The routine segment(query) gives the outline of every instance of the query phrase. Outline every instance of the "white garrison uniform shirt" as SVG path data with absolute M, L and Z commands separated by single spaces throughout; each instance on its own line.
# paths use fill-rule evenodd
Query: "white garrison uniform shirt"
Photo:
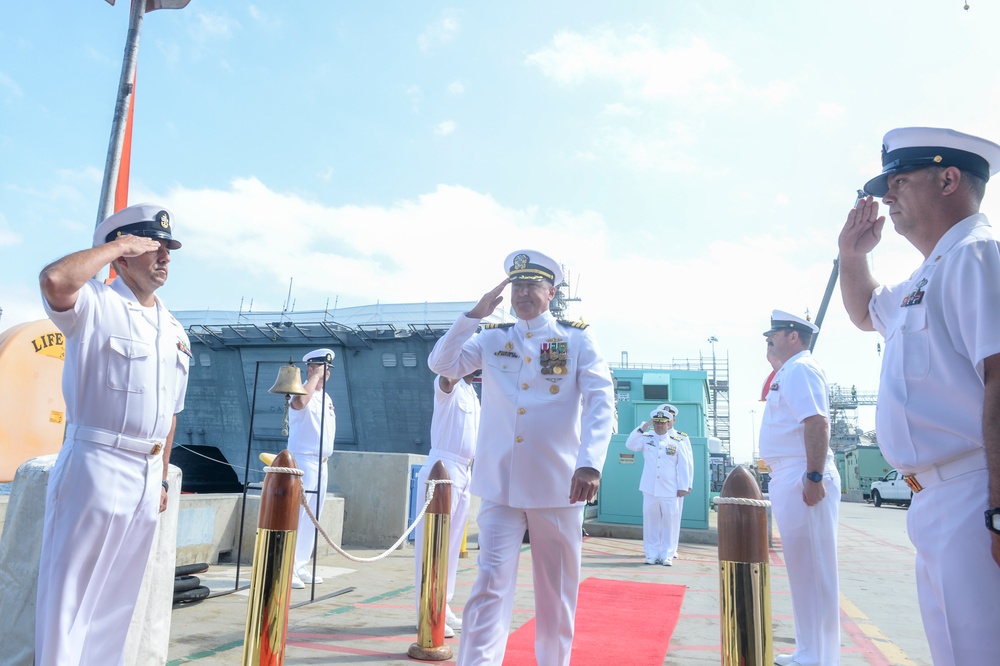
M 767 398 L 760 434 L 760 454 L 772 468 L 769 490 L 773 514 L 780 533 L 791 593 L 796 641 L 795 662 L 806 666 L 837 666 L 840 662 L 839 590 L 837 554 L 837 533 L 840 497 L 840 478 L 828 446 L 825 466 L 821 470 L 807 470 L 804 420 L 813 416 L 829 417 L 829 390 L 825 375 L 808 350 L 803 350 L 786 361 L 774 375 Z M 813 507 L 803 501 L 803 485 L 814 483 L 803 478 L 808 471 L 817 471 L 823 474 L 825 497 Z
M 818 415 L 829 418 L 829 403 L 828 386 L 824 372 L 813 359 L 809 351 L 805 350 L 787 360 L 774 376 L 767 397 L 760 435 L 760 455 L 769 463 L 774 459 L 806 456 L 803 421 L 807 418 Z
M 152 312 L 140 305 L 124 282 L 120 277 L 107 286 L 96 280 L 89 280 L 80 291 L 74 308 L 64 312 L 54 312 L 45 304 L 47 314 L 67 338 L 65 364 L 62 383 L 68 424 L 97 428 L 142 439 L 163 440 L 169 433 L 174 415 L 183 410 L 191 352 L 188 335 L 158 299 Z
M 431 450 L 417 477 L 417 508 L 422 508 L 426 502 L 427 480 L 434 465 L 439 461 L 444 463 L 451 481 L 450 525 L 446 601 L 450 602 L 454 597 L 458 565 L 470 507 L 470 484 L 472 460 L 475 454 L 481 413 L 480 401 L 474 387 L 461 378 L 447 394 L 441 387 L 439 377 L 433 378 L 434 390 L 434 405 L 431 424 Z M 415 578 L 418 607 L 422 586 L 422 564 L 424 529 L 422 525 L 414 531 Z
M 303 409 L 289 409 L 289 431 L 288 450 L 295 456 L 296 464 L 303 472 L 301 481 L 308 505 L 318 519 L 325 504 L 329 479 L 327 459 L 333 452 L 336 426 L 334 406 L 329 395 L 317 389 Z M 299 518 L 295 552 L 294 570 L 298 576 L 311 559 L 315 544 L 316 530 L 304 507 L 299 506 Z M 322 428 L 322 448 L 320 457 L 320 434 Z
M 317 389 L 313 394 L 309 402 L 304 409 L 289 409 L 289 432 L 288 449 L 296 458 L 299 463 L 299 456 L 316 458 L 320 447 L 320 435 L 321 427 L 323 432 L 321 458 L 326 459 L 333 453 L 336 427 L 336 417 L 333 403 L 329 395 Z M 323 404 L 326 410 L 324 415 Z
M 915 474 L 924 490 L 914 493 L 907 517 L 908 533 L 916 549 L 917 587 L 924 627 L 935 666 L 995 663 L 1000 647 L 1000 569 L 991 557 L 991 537 L 984 525 L 983 513 L 988 507 L 986 460 L 982 424 L 985 395 L 984 359 L 1000 352 L 1000 247 L 986 216 L 977 213 L 959 222 L 944 234 L 931 253 L 906 283 L 876 288 L 868 305 L 873 325 L 885 338 L 876 420 L 879 444 L 888 462 L 905 473 Z
M 63 382 L 68 432 L 48 482 L 36 611 L 35 663 L 39 666 L 103 666 L 122 663 L 126 636 L 154 536 L 161 492 L 162 455 L 155 447 L 169 436 L 175 414 L 183 409 L 191 354 L 187 334 L 156 297 L 155 307 L 143 308 L 121 278 L 107 285 L 92 279 L 83 286 L 72 309 L 56 313 L 45 303 L 50 318 L 67 337 Z
M 692 478 L 686 456 L 691 456 L 683 450 L 684 439 L 676 430 L 671 429 L 662 436 L 657 434 L 651 429 L 642 434 L 637 427 L 626 440 L 626 447 L 630 450 L 643 453 L 644 464 L 639 487 L 639 491 L 658 497 L 676 498 L 678 490 L 686 490 L 691 486 Z
M 602 470 L 611 436 L 613 413 L 613 390 L 610 370 L 598 350 L 590 331 L 559 322 L 547 311 L 536 318 L 475 333 L 480 321 L 462 315 L 435 346 L 427 361 L 433 373 L 460 378 L 482 368 L 482 418 L 471 488 L 472 493 L 492 502 L 516 508 L 566 507 L 573 472 L 582 466 Z M 543 373 L 542 351 L 553 348 L 565 350 L 564 372 Z
M 1000 353 L 1000 250 L 985 215 L 976 214 L 955 225 L 941 238 L 928 258 L 906 283 L 876 288 L 869 305 L 874 328 L 886 338 L 876 416 L 879 445 L 889 463 L 904 472 L 918 472 L 930 466 L 951 460 L 983 446 L 982 409 L 984 398 L 983 362 L 986 357 Z

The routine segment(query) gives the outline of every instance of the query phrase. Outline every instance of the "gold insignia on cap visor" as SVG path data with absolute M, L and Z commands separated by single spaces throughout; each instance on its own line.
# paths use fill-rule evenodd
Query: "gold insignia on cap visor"
M 518 270 L 523 270 L 527 265 L 529 259 L 527 255 L 523 254 L 518 254 L 514 259 L 513 269 Z
M 169 229 L 169 216 L 167 212 L 162 210 L 158 212 L 155 219 L 163 229 Z

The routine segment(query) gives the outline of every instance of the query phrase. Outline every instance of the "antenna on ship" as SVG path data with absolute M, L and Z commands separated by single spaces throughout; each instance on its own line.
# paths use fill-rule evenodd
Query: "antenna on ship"
M 556 287 L 556 293 L 550 304 L 550 310 L 554 317 L 558 319 L 564 318 L 565 312 L 570 302 L 580 302 L 582 299 L 576 296 L 571 296 L 569 292 L 570 288 L 569 279 L 569 272 L 563 265 L 562 267 L 564 278 Z

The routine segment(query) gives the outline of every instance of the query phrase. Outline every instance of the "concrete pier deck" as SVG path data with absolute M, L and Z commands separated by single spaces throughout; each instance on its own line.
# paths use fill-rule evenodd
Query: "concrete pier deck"
M 914 553 L 905 531 L 905 508 L 842 503 L 839 535 L 842 644 L 842 666 L 932 666 L 918 611 L 913 570 Z M 326 580 L 315 588 L 316 598 L 346 589 L 345 593 L 292 608 L 290 613 L 286 664 L 335 664 L 339 666 L 397 665 L 419 663 L 405 655 L 415 637 L 413 550 L 406 548 L 374 563 L 358 564 L 336 555 L 322 557 L 317 571 Z M 595 528 L 584 544 L 583 576 L 684 585 L 688 588 L 664 666 L 684 666 L 720 664 L 719 585 L 716 548 L 708 537 L 699 543 L 681 542 L 680 558 L 670 567 L 644 565 L 641 542 Z M 212 598 L 173 611 L 168 665 L 229 666 L 240 663 L 247 604 L 246 590 Z M 776 654 L 793 650 L 794 634 L 790 599 L 779 534 L 775 529 L 771 557 L 773 638 Z M 512 630 L 534 616 L 529 544 L 522 551 Z M 454 609 L 460 616 L 476 573 L 476 545 L 471 539 L 469 557 L 461 561 Z M 217 593 L 235 588 L 235 565 L 214 566 L 200 578 Z M 311 589 L 294 591 L 292 605 L 310 600 Z M 371 557 L 379 553 L 370 549 L 353 550 L 347 543 L 347 550 L 358 556 Z M 449 641 L 457 655 L 461 632 Z M 250 580 L 246 565 L 240 570 L 244 585 Z

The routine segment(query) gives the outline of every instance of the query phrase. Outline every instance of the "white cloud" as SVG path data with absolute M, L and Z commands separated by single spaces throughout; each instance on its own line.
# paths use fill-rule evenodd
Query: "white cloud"
M 456 128 L 456 122 L 449 120 L 438 123 L 434 128 L 434 134 L 441 136 L 447 136 L 453 134 Z
M 637 117 L 642 115 L 641 111 L 633 107 L 620 103 L 610 103 L 605 105 L 601 113 L 603 116 L 612 117 Z
M 16 245 L 22 242 L 23 238 L 20 234 L 16 233 L 10 229 L 6 217 L 0 212 L 0 247 L 4 247 Z
M 235 31 L 240 28 L 240 23 L 235 19 L 227 15 L 199 11 L 196 16 L 196 20 L 192 22 L 189 30 L 192 38 L 196 42 L 202 44 L 230 39 Z
M 452 81 L 447 87 L 447 93 L 454 95 L 461 95 L 465 93 L 465 88 L 463 84 L 459 81 Z
M 416 111 L 419 109 L 423 96 L 421 88 L 416 85 L 409 85 L 404 87 L 403 91 L 405 96 L 409 99 L 412 111 Z
M 417 39 L 418 46 L 420 50 L 425 52 L 430 50 L 437 46 L 446 45 L 454 41 L 461 28 L 460 22 L 457 16 L 452 12 L 446 12 L 425 28 L 424 32 L 419 35 Z
M 843 118 L 847 112 L 847 108 L 842 104 L 827 102 L 822 102 L 817 105 L 816 116 L 818 120 L 835 120 Z
M 23 93 L 22 90 L 14 80 L 4 72 L 0 71 L 0 89 L 6 89 L 9 93 L 11 95 L 15 97 L 22 97 Z
M 591 79 L 617 83 L 632 97 L 649 100 L 659 100 L 689 95 L 699 91 L 717 94 L 732 85 L 733 65 L 726 56 L 710 47 L 702 40 L 693 38 L 688 46 L 667 49 L 657 44 L 648 27 L 622 33 L 606 27 L 586 35 L 568 31 L 557 33 L 549 46 L 528 56 L 527 63 L 537 67 L 544 75 L 565 86 L 577 85 Z
M 696 140 L 690 129 L 678 124 L 672 124 L 664 130 L 656 132 L 639 132 L 623 127 L 606 128 L 593 142 L 594 150 L 599 153 L 609 155 L 618 161 L 635 170 L 648 170 L 653 169 L 671 173 L 694 173 L 704 168 L 697 152 L 693 150 Z

